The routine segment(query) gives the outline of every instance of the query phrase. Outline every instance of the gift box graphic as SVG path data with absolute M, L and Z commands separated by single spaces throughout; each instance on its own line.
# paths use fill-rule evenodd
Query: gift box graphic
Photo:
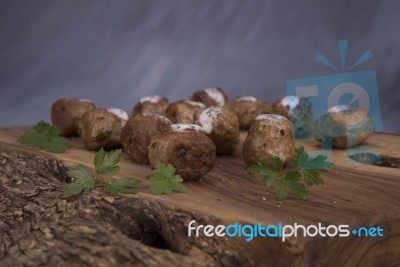
M 339 47 L 341 66 L 341 73 L 322 53 L 318 52 L 315 59 L 326 66 L 339 73 L 321 76 L 296 79 L 287 81 L 286 87 L 288 96 L 292 95 L 302 97 L 307 97 L 312 104 L 314 118 L 318 118 L 322 114 L 334 106 L 338 105 L 347 104 L 359 107 L 368 111 L 375 124 L 375 131 L 381 131 L 382 127 L 381 116 L 379 105 L 379 96 L 375 70 L 370 70 L 351 72 L 354 68 L 373 57 L 372 52 L 368 49 L 349 69 L 345 66 L 348 40 L 339 40 Z

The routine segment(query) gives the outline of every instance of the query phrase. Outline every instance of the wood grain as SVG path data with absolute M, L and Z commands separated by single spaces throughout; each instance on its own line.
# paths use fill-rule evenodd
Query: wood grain
M 326 224 L 349 224 L 351 229 L 363 226 L 381 226 L 384 230 L 384 237 L 368 237 L 328 238 L 317 237 L 311 238 L 298 237 L 289 239 L 284 243 L 277 239 L 269 238 L 257 238 L 247 244 L 242 237 L 224 240 L 222 245 L 228 249 L 237 249 L 244 257 L 242 264 L 268 266 L 395 266 L 400 264 L 400 169 L 361 164 L 349 164 L 345 150 L 337 150 L 333 152 L 334 167 L 323 175 L 326 185 L 310 188 L 310 200 L 301 201 L 290 198 L 281 202 L 276 199 L 272 190 L 259 184 L 258 178 L 248 174 L 241 156 L 240 147 L 246 134 L 241 132 L 241 142 L 234 156 L 218 157 L 213 170 L 197 182 L 186 183 L 187 193 L 167 196 L 158 196 L 150 193 L 147 177 L 152 174 L 152 170 L 147 166 L 134 165 L 125 154 L 121 165 L 121 172 L 117 177 L 136 177 L 143 181 L 139 188 L 140 193 L 133 196 L 125 196 L 120 199 L 144 200 L 168 206 L 172 210 L 187 211 L 207 221 L 213 218 L 213 223 L 229 224 L 236 222 L 255 224 L 260 222 L 265 225 L 279 222 L 290 224 L 297 222 L 304 225 L 321 223 Z M 15 140 L 23 132 L 24 127 L 0 128 L 0 150 L 5 149 L 23 150 L 33 154 L 42 154 L 57 158 L 68 168 L 80 163 L 91 168 L 94 153 L 85 150 L 79 138 L 72 139 L 73 147 L 63 154 L 43 153 L 33 149 L 23 149 Z M 386 134 L 374 134 L 364 145 L 378 149 L 384 155 L 399 157 L 400 145 L 400 136 Z M 319 144 L 313 141 L 301 142 L 309 150 L 319 150 Z M 183 227 L 190 221 L 186 217 Z

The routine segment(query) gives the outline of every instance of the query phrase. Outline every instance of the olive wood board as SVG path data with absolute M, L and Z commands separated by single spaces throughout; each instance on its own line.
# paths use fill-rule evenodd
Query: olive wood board
M 305 225 L 322 223 L 335 225 L 348 224 L 351 228 L 379 226 L 384 229 L 384 237 L 360 237 L 352 236 L 345 238 L 301 237 L 293 237 L 283 242 L 277 238 L 256 238 L 247 243 L 244 238 L 231 238 L 226 241 L 236 243 L 238 248 L 252 257 L 256 265 L 267 266 L 271 263 L 294 266 L 400 266 L 400 169 L 361 164 L 353 164 L 347 159 L 347 150 L 333 150 L 333 168 L 322 175 L 326 184 L 309 188 L 310 196 L 308 200 L 298 200 L 291 197 L 280 202 L 276 198 L 273 189 L 261 185 L 258 177 L 249 174 L 241 155 L 241 148 L 247 132 L 241 132 L 240 141 L 234 156 L 218 156 L 213 170 L 198 181 L 185 183 L 187 193 L 174 193 L 170 195 L 155 195 L 150 192 L 148 178 L 154 171 L 148 166 L 134 164 L 125 153 L 120 163 L 121 171 L 115 178 L 124 177 L 134 177 L 144 181 L 138 187 L 139 193 L 135 195 L 126 195 L 121 198 L 137 198 L 160 202 L 177 209 L 215 217 L 219 223 L 227 225 L 236 222 L 254 224 L 290 224 L 297 223 Z M 69 168 L 81 164 L 93 169 L 93 157 L 95 152 L 86 150 L 80 138 L 70 138 L 72 147 L 62 154 L 49 153 L 24 147 L 16 141 L 27 127 L 1 127 L 0 132 L 0 145 L 28 151 L 33 154 L 43 153 L 56 158 Z M 400 136 L 389 134 L 376 133 L 371 136 L 363 146 L 376 148 L 383 156 L 400 157 Z M 317 141 L 295 141 L 309 151 L 321 149 Z M 272 256 L 288 259 L 284 261 L 271 259 Z M 98 194 L 104 194 L 99 189 Z

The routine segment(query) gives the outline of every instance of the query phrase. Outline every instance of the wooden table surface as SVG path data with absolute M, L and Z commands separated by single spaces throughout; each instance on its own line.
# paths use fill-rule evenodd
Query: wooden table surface
M 298 223 L 306 225 L 319 223 L 339 225 L 348 224 L 351 230 L 355 228 L 378 226 L 384 229 L 384 237 L 357 237 L 352 235 L 346 238 L 300 237 L 293 237 L 284 242 L 276 238 L 256 238 L 247 244 L 244 238 L 221 238 L 228 249 L 232 247 L 242 252 L 249 264 L 265 266 L 393 266 L 400 265 L 400 169 L 361 164 L 353 164 L 347 159 L 347 150 L 334 150 L 332 156 L 335 166 L 322 176 L 325 182 L 323 186 L 309 188 L 310 198 L 304 201 L 291 198 L 281 201 L 276 200 L 272 189 L 261 185 L 258 177 L 249 175 L 241 155 L 241 146 L 246 134 L 242 132 L 241 141 L 234 156 L 218 157 L 213 170 L 197 182 L 186 182 L 187 192 L 160 196 L 151 194 L 147 177 L 154 172 L 147 166 L 143 166 L 132 163 L 125 153 L 120 165 L 121 171 L 116 177 L 135 177 L 143 181 L 139 188 L 139 194 L 120 197 L 133 200 L 143 199 L 166 205 L 173 210 L 189 212 L 211 224 L 230 224 L 236 222 L 254 224 L 260 223 L 264 225 L 277 223 L 290 224 Z M 46 153 L 33 149 L 23 149 L 16 139 L 24 130 L 20 127 L 2 127 L 0 131 L 0 151 L 5 148 L 28 151 L 34 154 L 44 154 L 59 159 L 66 167 L 72 167 L 79 163 L 92 168 L 93 152 L 85 150 L 81 141 L 77 138 L 72 139 L 72 147 L 63 154 Z M 400 136 L 388 134 L 374 134 L 364 145 L 378 150 L 384 155 L 400 158 Z M 309 151 L 320 149 L 319 143 L 312 141 L 304 141 L 300 142 Z M 111 197 L 103 196 L 112 202 Z M 185 218 L 184 225 L 190 222 Z

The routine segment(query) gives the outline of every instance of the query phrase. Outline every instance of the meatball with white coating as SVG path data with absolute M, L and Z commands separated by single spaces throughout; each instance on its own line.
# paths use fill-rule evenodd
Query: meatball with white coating
M 111 149 L 121 146 L 121 142 L 120 138 L 121 134 L 121 130 L 129 118 L 126 112 L 120 109 L 114 108 L 110 108 L 108 109 L 97 109 L 91 110 L 85 113 L 82 117 L 79 123 L 79 134 L 85 145 L 87 149 L 92 150 L 97 150 L 103 147 L 106 149 Z
M 239 119 L 240 124 L 240 128 L 245 129 L 249 129 L 251 124 L 256 117 L 261 114 L 266 114 L 271 113 L 271 107 L 265 102 L 261 100 L 251 96 L 243 96 L 237 98 L 229 104 L 230 108 L 235 111 Z
M 200 125 L 204 130 L 204 131 L 211 139 L 214 143 L 216 147 L 216 153 L 219 155 L 230 155 L 234 153 L 236 149 L 236 146 L 239 141 L 239 120 L 235 112 L 228 108 L 215 107 L 211 107 L 195 114 L 196 124 Z
M 145 112 L 150 112 L 162 115 L 165 115 L 166 110 L 169 104 L 169 102 L 167 98 L 157 95 L 150 95 L 152 96 L 147 96 L 140 99 L 140 100 L 134 107 L 132 111 L 132 116 Z
M 343 149 L 362 144 L 364 142 L 373 134 L 375 127 L 374 121 L 367 111 L 361 108 L 349 105 L 338 105 L 331 108 L 325 113 L 320 116 L 315 122 L 313 135 L 315 139 L 323 143 L 323 146 L 327 146 L 335 148 L 339 148 Z
M 313 126 L 314 118 L 312 104 L 308 99 L 304 97 L 292 96 L 286 96 L 280 100 L 273 103 L 272 105 L 273 113 L 282 115 L 289 119 L 292 122 L 294 135 L 296 139 L 297 138 L 303 139 L 307 138 L 311 135 Z
M 293 139 L 291 123 L 288 119 L 283 116 L 274 114 L 262 114 L 257 116 L 250 128 L 247 136 L 243 144 L 242 152 L 244 161 L 249 165 L 264 161 L 265 162 L 271 164 L 274 157 L 278 156 L 284 164 L 288 162 L 294 154 L 295 143 Z
M 225 93 L 221 88 L 215 87 L 217 88 L 209 88 L 202 90 L 197 91 L 193 94 L 191 98 L 193 101 L 197 101 L 202 103 L 209 107 L 215 106 L 219 107 L 223 107 L 228 104 L 229 100 L 228 96 Z
M 194 121 L 193 117 L 195 113 L 205 109 L 206 107 L 203 103 L 199 102 L 186 100 L 186 101 L 182 100 L 170 104 L 167 109 L 166 112 L 166 116 L 174 123 L 194 123 Z
M 216 157 L 215 147 L 212 141 L 204 132 L 200 126 L 193 124 L 173 124 L 168 127 L 162 129 L 151 139 L 149 149 L 149 160 L 154 169 L 158 163 L 171 164 L 176 168 L 176 172 L 184 179 L 184 181 L 197 179 L 212 170 Z

